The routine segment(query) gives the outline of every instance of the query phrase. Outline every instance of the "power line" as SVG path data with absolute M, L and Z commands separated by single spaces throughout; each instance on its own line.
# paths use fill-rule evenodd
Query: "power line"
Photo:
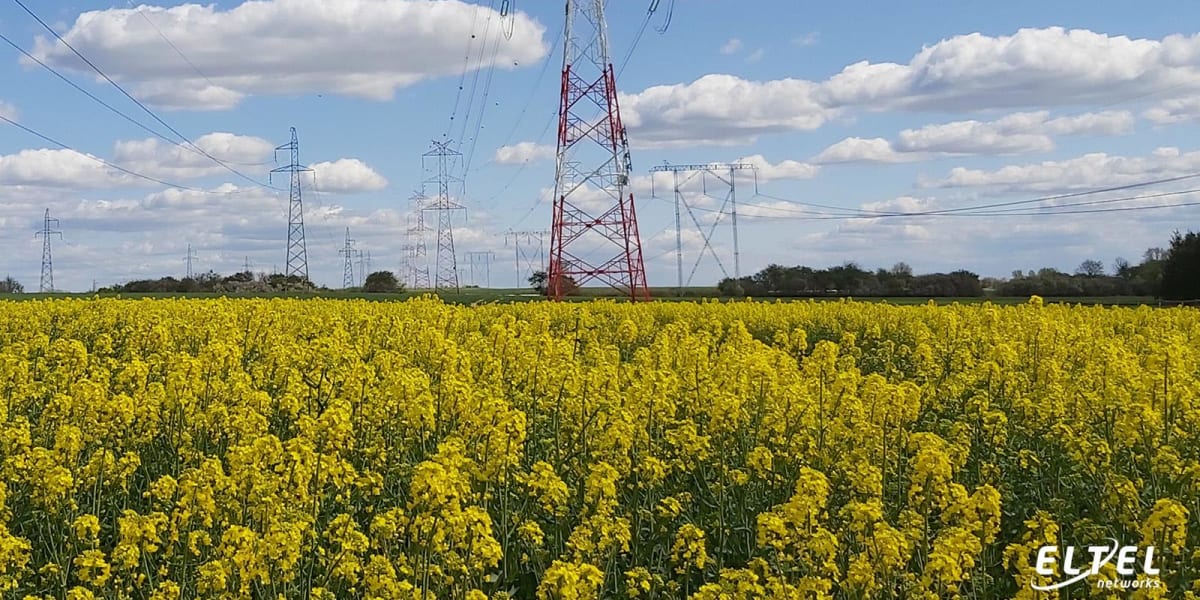
M 506 146 L 512 140 L 534 99 L 540 91 L 541 84 L 556 53 L 557 44 L 551 44 L 550 49 L 542 63 L 539 73 L 522 108 L 500 147 Z M 561 37 L 562 33 L 562 25 L 550 39 L 556 39 Z
M 212 87 L 221 87 L 216 84 L 195 65 L 182 51 L 177 45 L 173 43 L 157 25 L 144 13 L 141 6 L 135 6 L 132 0 L 127 0 L 128 5 L 138 13 L 158 34 L 161 39 L 172 48 L 181 59 L 185 62 L 202 78 Z
M 864 209 L 850 209 L 828 205 L 798 201 L 759 192 L 754 196 L 805 206 L 830 209 L 848 214 L 836 218 L 871 218 L 905 216 L 932 216 L 967 212 L 1006 207 L 1027 205 L 1133 189 L 1200 178 L 1200 173 L 1192 173 L 1179 176 L 1144 181 L 1102 188 L 1044 196 L 1029 199 L 1000 202 L 962 207 L 913 212 L 879 211 Z M 777 212 L 799 214 L 818 217 L 830 217 L 835 216 L 828 213 L 823 214 L 753 203 L 744 203 L 743 205 Z
M 137 172 L 76 149 L 68 145 L 4 116 L 0 115 L 1 120 L 61 149 L 67 150 L 110 168 L 140 179 L 180 190 L 217 195 L 230 195 L 245 192 L 243 191 L 221 192 L 202 189 L 175 183 Z
M 471 119 L 476 97 L 476 93 L 479 88 L 479 77 L 487 50 L 493 15 L 495 0 L 491 0 L 488 7 L 488 15 L 486 20 L 482 39 L 479 49 L 479 54 L 475 69 L 473 70 L 471 87 L 465 112 L 463 116 L 461 129 L 457 138 L 458 144 L 455 148 L 455 152 L 461 152 L 463 144 L 466 143 L 466 135 Z M 494 72 L 495 59 L 498 54 L 499 39 L 493 45 L 492 71 Z M 450 169 L 457 169 L 462 156 L 455 155 Z M 465 191 L 465 176 L 461 184 L 460 194 Z M 486 85 L 490 86 L 491 76 L 489 75 Z
M 620 77 L 631 59 L 644 34 L 659 6 L 661 0 L 651 0 L 645 16 L 633 41 L 622 61 L 621 65 L 617 71 L 617 77 Z M 674 8 L 674 0 L 670 0 L 667 13 L 663 23 L 655 28 L 656 32 L 660 34 L 665 34 L 669 28 L 672 19 Z
M 168 143 L 194 154 L 203 155 L 198 151 L 166 136 L 110 104 L 79 85 L 48 64 L 41 60 L 0 32 L 0 39 L 6 43 L 29 60 L 35 63 L 59 79 L 87 97 L 118 116 L 150 134 Z M 227 160 L 226 162 L 248 166 L 259 166 L 269 163 L 242 163 Z
M 1063 211 L 1048 210 L 1023 212 L 999 211 L 968 212 L 924 211 L 867 215 L 833 215 L 829 214 L 810 216 L 768 216 L 754 215 L 749 218 L 775 220 L 803 220 L 810 221 L 856 219 L 876 219 L 906 217 L 983 217 L 1010 216 L 1045 216 L 1123 212 L 1183 207 L 1200 205 L 1200 202 L 1170 204 Z M 1200 188 L 1104 200 L 1092 203 L 1078 203 L 1077 205 L 1124 202 L 1144 199 L 1200 193 Z M 742 203 L 742 207 L 757 206 L 764 208 L 773 208 L 766 206 Z M 696 209 L 708 212 L 720 212 L 707 209 Z M 1044 208 L 1051 209 L 1059 207 L 1049 206 Z
M 262 183 L 235 169 L 219 159 L 209 154 L 180 132 L 169 124 L 126 90 L 67 41 L 54 29 L 35 13 L 21 0 L 12 0 L 36 21 L 81 60 L 135 104 L 153 118 L 157 122 L 197 151 L 223 168 L 238 176 L 259 186 L 277 191 L 281 190 Z
M 475 4 L 472 14 L 472 21 L 469 30 L 470 33 L 464 57 L 464 62 L 459 81 L 458 89 L 448 122 L 446 131 L 443 135 L 443 139 L 448 139 L 454 124 L 469 68 L 471 53 L 473 42 L 476 38 L 474 33 L 476 19 L 477 21 L 480 5 Z

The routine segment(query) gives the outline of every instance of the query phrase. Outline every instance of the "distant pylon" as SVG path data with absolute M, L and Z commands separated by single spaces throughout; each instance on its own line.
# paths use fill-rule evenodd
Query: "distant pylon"
M 353 260 L 356 251 L 353 246 L 354 242 L 351 238 L 349 229 L 347 226 L 345 240 L 343 249 L 339 250 L 339 253 L 345 255 L 344 264 L 343 288 L 350 288 L 354 287 L 354 269 Z
M 452 199 L 449 192 L 451 183 L 462 181 L 449 174 L 449 159 L 461 157 L 461 153 L 450 149 L 450 141 L 433 141 L 433 149 L 423 155 L 423 162 L 430 160 L 436 161 L 437 175 L 426 180 L 425 184 L 437 183 L 437 195 L 423 206 L 422 211 L 436 211 L 438 215 L 438 224 L 437 228 L 438 244 L 436 259 L 436 277 L 434 283 L 435 289 L 460 289 L 452 226 L 452 218 L 455 211 L 465 211 L 465 207 Z
M 62 240 L 62 232 L 56 228 L 60 226 L 59 220 L 50 217 L 50 211 L 46 208 L 44 216 L 44 222 L 42 230 L 35 233 L 35 237 L 40 235 L 43 239 L 43 250 L 41 268 L 41 277 L 39 287 L 39 292 L 54 292 L 52 255 L 51 248 L 51 236 L 58 235 Z
M 625 128 L 622 124 L 618 104 L 614 69 L 610 59 L 604 11 L 605 0 L 567 0 L 564 49 L 549 271 L 547 285 L 551 298 L 560 299 L 569 291 L 568 277 L 581 286 L 593 280 L 603 282 L 628 294 L 632 300 L 649 300 L 649 293 L 630 183 L 631 162 Z
M 526 287 L 522 277 L 523 273 L 522 267 L 525 266 L 530 274 L 536 271 L 546 269 L 544 241 L 549 231 L 516 231 L 510 230 L 505 232 L 505 242 L 506 246 L 512 241 L 514 248 L 514 263 L 516 270 L 516 288 Z M 536 253 L 526 251 L 522 249 L 523 245 L 533 246 L 536 240 Z
M 301 165 L 299 159 L 299 147 L 296 129 L 290 127 L 291 141 L 276 148 L 276 152 L 287 149 L 290 153 L 290 164 L 272 170 L 271 173 L 286 172 L 290 173 L 290 190 L 288 236 L 285 275 L 303 277 L 306 281 L 309 277 L 307 261 L 300 174 L 304 172 L 312 172 L 312 170 Z
M 358 250 L 357 253 L 358 258 L 359 280 L 360 285 L 365 285 L 366 279 L 370 271 L 370 255 L 369 250 L 367 251 Z
M 490 266 L 496 256 L 494 252 L 490 251 L 475 251 L 466 253 L 470 268 L 471 284 L 477 287 L 485 287 L 490 288 Z M 476 273 L 476 264 L 481 265 L 481 269 L 484 275 L 484 285 L 480 286 Z
M 196 256 L 191 245 L 190 242 L 187 246 L 187 253 L 185 258 L 186 266 L 186 279 L 193 279 L 193 260 Z
M 423 208 L 427 198 L 418 192 L 410 200 L 412 211 L 409 216 L 405 237 L 406 242 L 403 248 L 405 263 L 405 276 L 412 289 L 428 289 L 430 285 L 430 276 L 428 266 L 428 255 L 425 234 L 428 230 L 423 217 Z
M 685 284 L 690 285 L 706 251 L 710 254 L 725 277 L 730 275 L 711 243 L 715 230 L 725 216 L 731 216 L 732 230 L 734 279 L 740 279 L 740 255 L 737 220 L 736 175 L 738 171 L 749 170 L 754 176 L 757 189 L 757 169 L 755 165 L 746 163 L 715 163 L 675 165 L 665 163 L 651 169 L 652 177 L 658 172 L 669 172 L 672 176 L 675 211 L 676 256 L 678 285 L 677 294 L 682 295 L 685 282 L 683 274 L 683 253 L 681 207 L 685 209 L 704 242 Z M 709 198 L 718 198 L 709 192 L 708 178 L 713 178 L 728 189 L 715 219 L 711 221 L 706 230 L 694 213 L 692 205 L 688 203 L 683 187 L 697 175 L 701 176 L 703 196 Z M 680 174 L 688 173 L 684 181 L 680 182 Z

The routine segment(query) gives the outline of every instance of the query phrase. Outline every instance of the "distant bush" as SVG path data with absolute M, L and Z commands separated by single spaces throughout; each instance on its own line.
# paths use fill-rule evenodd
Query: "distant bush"
M 366 279 L 363 288 L 363 292 L 374 293 L 394 293 L 403 291 L 403 286 L 398 280 L 395 274 L 389 271 L 380 271 L 369 274 Z

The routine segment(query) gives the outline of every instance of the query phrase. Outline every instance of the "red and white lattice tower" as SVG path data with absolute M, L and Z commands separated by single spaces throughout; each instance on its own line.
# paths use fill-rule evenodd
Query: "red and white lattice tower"
M 610 58 L 604 12 L 604 0 L 567 0 L 565 38 L 550 257 L 547 283 L 550 296 L 559 301 L 574 285 L 582 286 L 594 281 L 605 283 L 626 293 L 634 300 L 649 300 L 649 294 L 630 181 L 631 163 L 626 135 L 619 112 L 614 71 Z

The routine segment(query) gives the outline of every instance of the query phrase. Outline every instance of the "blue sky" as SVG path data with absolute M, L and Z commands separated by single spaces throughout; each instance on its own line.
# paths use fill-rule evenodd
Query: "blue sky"
M 631 140 L 639 221 L 651 286 L 676 284 L 674 210 L 666 180 L 650 181 L 649 168 L 660 164 L 744 160 L 760 166 L 757 192 L 749 177 L 738 181 L 742 274 L 776 263 L 827 266 L 850 260 L 874 269 L 905 260 L 919 272 L 967 268 L 990 277 L 1049 265 L 1069 271 L 1085 259 L 1139 258 L 1146 247 L 1164 245 L 1172 230 L 1195 228 L 1200 206 L 1054 216 L 1054 203 L 1115 200 L 1082 209 L 1188 204 L 1193 194 L 1115 202 L 1124 196 L 1200 188 L 1191 180 L 1026 206 L 1033 215 L 804 219 L 807 202 L 855 210 L 900 211 L 958 208 L 1200 174 L 1196 123 L 1200 116 L 1200 37 L 1185 24 L 1200 22 L 1196 3 L 1154 2 L 1153 9 L 1121 2 L 911 3 L 907 5 L 676 0 L 668 31 L 655 32 L 670 2 L 664 0 L 617 81 Z M 426 176 L 420 156 L 448 132 L 471 158 L 461 202 L 469 209 L 454 227 L 463 283 L 471 283 L 466 252 L 494 251 L 490 284 L 511 287 L 518 275 L 503 231 L 547 229 L 554 172 L 553 151 L 561 56 L 562 3 L 515 1 L 512 39 L 498 38 L 500 2 L 270 0 L 191 5 L 109 2 L 26 2 L 49 24 L 172 127 L 254 180 L 266 183 L 274 145 L 285 143 L 291 125 L 299 130 L 302 161 L 317 168 L 318 195 L 305 188 L 310 272 L 319 284 L 341 285 L 340 244 L 347 226 L 376 268 L 401 269 L 411 196 Z M 135 278 L 182 273 L 187 244 L 197 249 L 196 268 L 231 273 L 248 259 L 256 270 L 283 269 L 287 198 L 151 135 L 100 106 L 7 46 L 0 44 L 0 113 L 84 153 L 178 185 L 225 193 L 179 191 L 143 183 L 0 122 L 0 270 L 36 288 L 42 245 L 32 236 L 46 207 L 61 221 L 65 239 L 54 246 L 56 287 L 77 290 Z M 0 2 L 0 32 L 93 94 L 169 138 L 171 133 L 59 46 L 16 2 Z M 611 54 L 619 64 L 629 50 L 650 2 L 609 2 Z M 706 231 L 720 211 L 712 189 L 683 191 Z M 703 238 L 684 216 L 685 277 L 698 258 Z M 732 235 L 724 217 L 710 241 L 731 274 Z M 707 256 L 696 266 L 693 285 L 713 284 L 724 272 Z

